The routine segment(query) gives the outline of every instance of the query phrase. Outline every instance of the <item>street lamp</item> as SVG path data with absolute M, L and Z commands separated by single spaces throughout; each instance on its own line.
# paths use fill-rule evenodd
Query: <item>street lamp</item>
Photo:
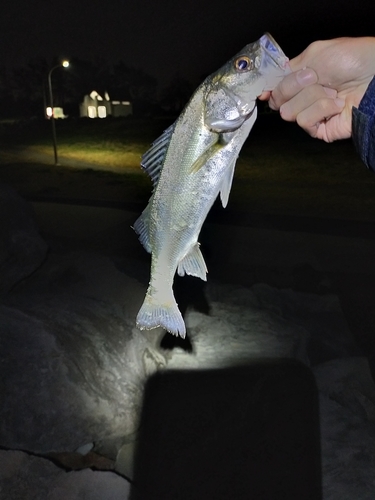
M 53 96 L 51 80 L 51 76 L 53 71 L 57 68 L 61 67 L 62 66 L 66 69 L 69 65 L 69 61 L 65 60 L 59 64 L 55 66 L 49 71 L 48 76 L 49 95 L 50 99 L 51 115 L 50 115 L 52 126 L 53 141 L 54 153 L 55 165 L 58 165 L 57 142 L 56 138 L 55 119 L 54 113 Z

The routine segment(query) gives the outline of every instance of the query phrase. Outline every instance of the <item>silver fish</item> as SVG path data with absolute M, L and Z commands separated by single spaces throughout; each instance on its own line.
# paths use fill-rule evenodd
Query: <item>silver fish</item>
M 181 276 L 187 274 L 206 280 L 207 267 L 199 247 L 198 238 L 203 223 L 219 192 L 223 207 L 227 205 L 237 157 L 256 119 L 257 114 L 256 99 L 264 90 L 272 90 L 289 70 L 288 59 L 274 39 L 267 33 L 257 41 L 248 45 L 216 72 L 209 76 L 198 88 L 175 123 L 166 130 L 153 144 L 150 150 L 143 155 L 141 165 L 151 177 L 154 187 L 149 203 L 133 226 L 145 249 L 152 254 L 150 283 L 142 306 L 136 318 L 137 327 L 144 330 L 162 327 L 171 333 L 185 338 L 186 333 L 185 324 L 174 297 L 172 286 L 176 271 Z

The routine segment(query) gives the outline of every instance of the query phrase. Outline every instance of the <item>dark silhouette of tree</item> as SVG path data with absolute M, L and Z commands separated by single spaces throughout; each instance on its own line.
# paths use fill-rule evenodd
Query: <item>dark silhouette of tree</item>
M 14 98 L 12 94 L 12 86 L 10 80 L 9 75 L 5 67 L 1 67 L 0 70 L 0 118 L 7 118 L 11 117 L 14 107 Z
M 94 90 L 103 95 L 107 91 L 111 83 L 111 70 L 109 64 L 102 59 L 96 59 L 92 61 L 73 58 L 70 62 L 69 69 L 67 73 L 67 79 L 66 86 L 69 97 L 70 100 L 74 100 L 77 102 L 81 102 L 83 96 L 89 94 Z
M 124 98 L 134 101 L 146 103 L 155 103 L 157 99 L 157 90 L 158 84 L 156 79 L 142 70 L 127 65 L 122 61 L 121 61 L 113 66 L 111 91 L 116 95 L 124 96 Z
M 107 92 L 112 100 L 127 100 L 131 101 L 135 110 L 141 112 L 150 111 L 157 101 L 157 80 L 142 70 L 128 66 L 122 61 L 112 67 L 103 59 L 87 60 L 72 58 L 68 68 L 55 68 L 51 79 L 53 91 L 54 105 L 62 107 L 68 115 L 78 116 L 80 104 L 85 96 L 95 90 L 102 96 Z M 38 59 L 31 62 L 25 66 L 14 70 L 7 82 L 0 78 L 0 100 L 5 97 L 5 89 L 7 89 L 7 97 L 8 102 L 12 101 L 12 108 L 16 116 L 44 116 L 44 109 L 49 106 L 48 75 L 50 70 L 62 62 L 59 58 L 49 62 L 44 59 Z
M 47 77 L 50 66 L 45 59 L 37 59 L 32 61 L 25 66 L 14 70 L 11 79 L 11 93 L 18 113 L 22 111 L 25 116 L 36 114 L 42 116 L 45 108 L 48 103 L 48 94 Z
M 48 82 L 48 75 L 51 69 L 61 64 L 62 60 L 57 58 L 49 62 L 45 59 L 35 59 L 23 67 L 17 68 L 13 71 L 8 83 L 8 88 L 12 97 L 17 115 L 30 116 L 44 116 L 45 108 L 50 105 Z M 53 92 L 54 106 L 63 106 L 66 96 L 66 86 L 65 88 L 67 70 L 61 66 L 53 71 L 51 81 Z
M 192 84 L 186 79 L 176 75 L 168 86 L 162 91 L 161 100 L 161 105 L 164 109 L 168 111 L 176 114 L 180 113 L 189 100 L 193 92 Z

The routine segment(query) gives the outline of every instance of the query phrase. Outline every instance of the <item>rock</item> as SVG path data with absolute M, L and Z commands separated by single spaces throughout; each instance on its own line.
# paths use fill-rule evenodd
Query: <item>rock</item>
M 311 365 L 316 365 L 339 357 L 360 356 L 361 352 L 358 347 L 344 317 L 338 297 L 333 294 L 326 294 L 320 295 L 312 293 L 298 292 L 291 289 L 277 289 L 265 284 L 258 284 L 250 288 L 255 300 L 254 307 L 260 310 L 271 312 L 280 316 L 288 323 L 297 324 L 308 332 L 308 341 L 306 347 L 307 356 Z M 229 300 L 233 302 L 241 301 L 241 296 L 250 292 L 240 290 L 231 290 Z
M 114 461 L 99 455 L 96 453 L 91 451 L 84 455 L 77 452 L 60 452 L 62 453 L 51 452 L 45 455 L 45 457 L 51 459 L 53 462 L 67 470 L 78 470 L 90 468 L 103 471 L 106 470 L 115 470 L 115 465 Z
M 328 362 L 315 367 L 314 372 L 319 391 L 331 400 L 336 402 L 364 420 L 375 423 L 375 385 L 371 373 L 368 360 L 363 357 L 353 357 L 332 360 Z
M 34 217 L 33 210 L 30 204 L 24 200 L 11 188 L 3 184 L 0 184 L 0 274 L 1 278 L 0 285 L 0 297 L 2 297 L 14 286 L 37 269 L 45 259 L 47 251 L 47 245 L 40 235 Z
M 25 452 L 0 450 L 0 498 L 8 500 L 23 500 L 27 499 L 40 500 L 60 500 L 64 499 L 75 500 L 126 500 L 129 496 L 130 486 L 127 480 L 112 472 L 104 472 L 87 469 L 80 471 L 68 472 L 54 465 L 51 461 L 44 458 L 29 455 Z
M 187 311 L 186 318 L 187 330 L 192 342 L 194 355 L 176 349 L 168 363 L 168 367 L 174 368 L 183 364 L 187 367 L 214 367 L 225 366 L 261 357 L 279 357 L 296 358 L 309 365 L 315 365 L 328 360 L 344 356 L 354 356 L 359 354 L 359 350 L 348 328 L 336 296 L 308 294 L 291 290 L 280 290 L 264 284 L 258 284 L 248 288 L 236 285 L 221 285 L 211 282 L 207 287 L 206 293 L 209 310 L 208 315 L 191 309 Z
M 137 444 L 136 438 L 134 435 L 133 439 L 129 439 L 128 442 L 124 443 L 118 453 L 116 459 L 115 466 L 115 470 L 126 478 L 133 479 L 134 469 L 134 464 L 135 452 Z
M 165 358 L 155 348 L 152 342 L 133 326 L 137 308 L 143 299 L 144 287 L 120 273 L 109 259 L 92 254 L 77 253 L 61 256 L 51 256 L 41 269 L 17 288 L 0 308 L 0 388 L 2 396 L 2 407 L 0 411 L 0 442 L 3 447 L 31 451 L 39 454 L 50 452 L 71 452 L 88 443 L 95 442 L 95 451 L 114 459 L 126 436 L 135 432 L 142 398 L 143 384 L 148 374 L 165 365 Z
M 320 394 L 320 416 L 323 482 L 323 493 L 324 499 L 335 500 L 353 500 L 351 499 L 370 500 L 374 495 L 374 463 L 373 458 L 375 454 L 375 386 L 372 378 L 367 359 L 356 357 L 331 360 L 314 368 L 314 372 Z
M 135 317 L 144 297 L 145 286 L 119 271 L 110 258 L 83 251 L 51 253 L 40 268 L 6 295 L 0 308 L 0 445 L 7 448 L 20 449 L 49 456 L 69 470 L 90 467 L 112 469 L 130 478 L 133 470 L 133 456 L 144 385 L 147 377 L 158 369 L 185 368 L 218 368 L 266 358 L 296 358 L 313 367 L 321 394 L 321 415 L 325 500 L 350 498 L 367 499 L 371 486 L 370 456 L 374 451 L 373 431 L 375 392 L 366 360 L 358 357 L 358 349 L 345 322 L 337 297 L 330 295 L 317 295 L 276 289 L 266 285 L 255 285 L 250 288 L 210 283 L 204 292 L 205 312 L 188 309 L 185 317 L 191 349 L 176 348 L 168 352 L 161 350 L 159 346 L 163 330 L 142 333 L 135 328 Z M 48 488 L 39 482 L 40 499 L 77 498 L 59 487 Z M 19 463 L 26 470 L 35 466 L 18 454 L 8 457 L 5 472 Z M 94 478 L 92 470 L 65 473 L 80 488 L 80 477 Z M 359 495 L 347 485 L 347 477 L 359 478 L 356 484 Z M 3 472 L 1 487 L 9 488 Z M 108 490 L 100 499 L 112 498 Z M 82 488 L 79 498 L 98 498 L 84 495 Z M 48 473 L 51 482 L 56 473 Z M 336 486 L 341 495 L 334 496 Z M 20 496 L 8 499 L 28 498 Z
M 79 448 L 75 451 L 81 455 L 85 456 L 86 455 L 94 448 L 94 443 L 86 443 L 86 444 L 79 447 Z
M 375 451 L 374 424 L 364 420 L 349 409 L 326 396 L 321 394 L 320 401 L 322 456 L 323 498 L 329 500 L 372 500 L 374 496 L 374 459 Z

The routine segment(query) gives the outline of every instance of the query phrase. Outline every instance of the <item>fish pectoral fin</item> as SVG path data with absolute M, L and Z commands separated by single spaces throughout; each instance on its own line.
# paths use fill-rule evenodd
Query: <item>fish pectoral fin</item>
M 211 146 L 199 156 L 191 166 L 190 169 L 189 173 L 195 173 L 199 171 L 207 162 L 210 158 L 221 151 L 224 146 L 223 144 L 219 143 L 219 141 L 217 142 Z
M 199 243 L 197 242 L 180 262 L 179 262 L 177 270 L 179 276 L 184 276 L 186 272 L 186 274 L 202 279 L 204 281 L 208 281 L 206 276 L 207 272 L 207 268 L 202 254 L 199 247 Z
M 228 201 L 234 175 L 235 166 L 237 157 L 235 158 L 228 167 L 223 178 L 222 183 L 220 190 L 220 197 L 222 204 L 223 208 L 226 208 Z

